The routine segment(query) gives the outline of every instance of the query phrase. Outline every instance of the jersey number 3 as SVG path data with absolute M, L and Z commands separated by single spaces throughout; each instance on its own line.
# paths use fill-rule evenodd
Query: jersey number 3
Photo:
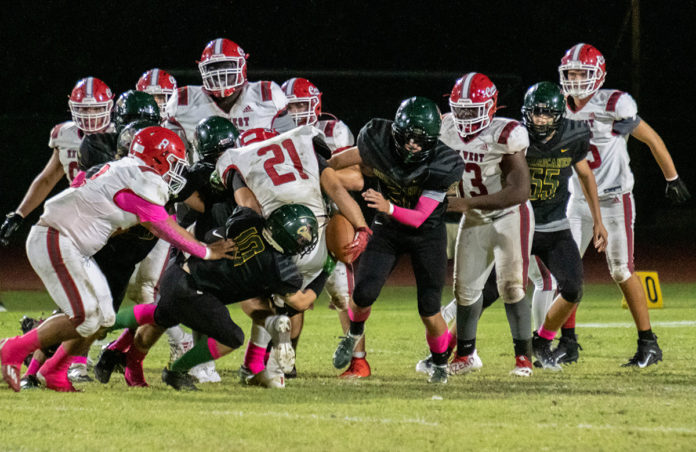
M 264 161 L 264 168 L 275 186 L 281 185 L 296 180 L 296 173 L 302 179 L 308 179 L 309 177 L 303 170 L 302 163 L 292 140 L 288 138 L 279 144 L 271 144 L 261 148 L 256 152 L 260 157 L 270 153 L 271 157 Z M 275 166 L 283 164 L 286 160 L 286 153 L 292 162 L 295 171 L 279 173 Z

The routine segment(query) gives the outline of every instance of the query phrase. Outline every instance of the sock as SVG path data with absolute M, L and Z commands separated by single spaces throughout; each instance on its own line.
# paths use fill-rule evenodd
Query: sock
M 349 334 L 355 337 L 359 337 L 363 335 L 364 333 L 364 322 L 356 322 L 352 320 L 351 319 L 349 330 Z
M 211 357 L 215 360 L 220 359 L 221 355 L 218 349 L 217 342 L 215 339 L 209 337 L 207 343 Z
M 577 304 L 576 306 L 572 311 L 570 315 L 562 327 L 562 329 L 573 329 L 574 331 L 576 319 Z
M 266 348 L 270 344 L 271 340 L 271 336 L 269 332 L 261 325 L 254 323 L 252 325 L 251 333 L 249 341 L 260 347 Z
M 539 329 L 537 333 L 539 337 L 543 338 L 550 341 L 554 339 L 556 333 L 555 331 L 551 331 L 544 328 L 543 324 Z
M 449 343 L 450 335 L 449 331 L 447 331 L 441 335 L 437 337 L 430 336 L 426 332 L 426 339 L 428 343 L 431 353 L 433 360 L 433 364 L 438 365 L 443 365 L 447 363 L 448 354 L 447 347 Z
M 524 356 L 531 360 L 532 352 L 532 344 L 531 339 L 513 339 L 515 356 Z
M 348 311 L 349 317 L 351 321 L 364 323 L 369 317 L 371 312 L 371 307 L 364 308 L 357 312 L 354 312 L 349 306 Z
M 361 359 L 365 358 L 366 354 L 366 352 L 360 352 L 354 351 L 352 356 L 357 359 Z
M 87 364 L 87 358 L 88 357 L 84 356 L 77 355 L 73 357 L 72 364 Z
M 35 375 L 37 371 L 38 371 L 42 364 L 37 360 L 33 358 L 32 359 L 30 363 L 24 376 L 25 377 L 32 375 Z
M 448 347 L 448 348 L 450 351 L 454 349 L 457 345 L 457 337 L 456 333 L 450 332 Z
M 482 310 L 483 300 L 482 293 L 475 302 L 469 306 L 457 305 L 457 356 L 465 356 L 473 353 L 475 346 L 476 334 L 478 321 Z
M 113 342 L 108 346 L 109 349 L 119 351 L 123 353 L 127 353 L 131 347 L 134 341 L 135 329 L 130 329 L 130 328 L 123 331 L 121 335 Z
M 526 296 L 516 303 L 505 303 L 505 310 L 513 339 L 528 339 L 532 337 L 531 320 L 531 304 L 528 298 Z
M 40 367 L 39 371 L 43 377 L 53 380 L 57 380 L 61 382 L 68 382 L 67 371 L 72 361 L 73 357 L 67 354 L 62 344 L 56 351 L 53 356 L 49 359 Z
M 204 363 L 214 360 L 214 358 L 212 354 L 207 340 L 203 341 L 200 341 L 191 349 L 171 364 L 170 369 L 179 372 L 186 372 L 195 366 Z
M 129 307 L 127 308 L 121 308 L 116 315 L 116 319 L 113 326 L 109 329 L 112 331 L 121 329 L 126 328 L 137 328 L 138 324 L 133 311 L 135 307 Z
M 562 327 L 561 330 L 561 336 L 575 340 L 576 336 L 575 335 L 575 328 L 568 328 Z
M 264 369 L 265 367 L 263 360 L 266 352 L 266 348 L 256 345 L 251 341 L 249 341 L 245 355 L 244 360 L 244 365 L 254 374 L 256 374 Z
M 140 386 L 147 385 L 144 376 L 142 363 L 147 354 L 148 351 L 142 351 L 133 345 L 129 350 L 126 356 L 126 360 L 125 377 L 126 381 L 129 386 Z
M 476 347 L 476 338 L 472 339 L 457 339 L 457 356 L 466 356 L 471 354 L 475 351 Z
M 638 331 L 638 335 L 639 339 L 644 340 L 654 340 L 655 338 L 654 334 L 651 329 L 647 329 L 649 330 L 642 331 Z
M 154 318 L 154 313 L 157 306 L 153 304 L 140 304 L 133 307 L 133 313 L 138 325 L 151 324 L 155 323 Z
M 21 336 L 17 336 L 7 341 L 1 351 L 3 364 L 21 364 L 28 355 L 41 347 L 40 341 L 39 341 L 37 329 L 34 329 Z

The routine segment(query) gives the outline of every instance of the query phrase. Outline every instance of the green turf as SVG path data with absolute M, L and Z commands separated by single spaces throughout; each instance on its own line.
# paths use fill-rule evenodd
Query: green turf
M 513 366 L 512 347 L 503 307 L 497 304 L 483 314 L 479 329 L 478 350 L 485 367 L 476 374 L 451 378 L 448 386 L 430 386 L 424 376 L 414 372 L 415 363 L 426 354 L 426 347 L 411 288 L 386 288 L 367 323 L 368 353 L 374 376 L 362 381 L 340 381 L 330 362 L 340 332 L 335 312 L 328 310 L 324 299 L 308 314 L 298 353 L 299 379 L 289 381 L 283 391 L 241 386 L 235 376 L 244 352 L 238 351 L 217 363 L 224 383 L 202 385 L 199 393 L 177 393 L 163 385 L 158 376 L 168 357 L 166 341 L 159 343 L 145 362 L 150 388 L 128 389 L 119 374 L 108 385 L 82 384 L 83 394 L 61 394 L 44 391 L 13 393 L 5 387 L 0 388 L 0 450 L 245 450 L 325 450 L 329 451 L 398 450 L 693 450 L 696 439 L 696 344 L 694 324 L 665 323 L 695 321 L 694 285 L 664 284 L 665 309 L 650 311 L 666 361 L 640 372 L 618 366 L 634 353 L 636 336 L 628 311 L 620 308 L 620 294 L 614 285 L 588 286 L 577 323 L 615 323 L 611 328 L 578 327 L 579 340 L 584 348 L 579 362 L 558 373 L 537 370 L 529 380 L 507 375 Z M 11 309 L 26 308 L 30 314 L 50 313 L 52 307 L 45 294 L 18 292 L 1 294 L 4 304 Z M 0 313 L 0 336 L 15 335 L 22 312 Z M 248 331 L 249 321 L 233 306 L 231 315 Z

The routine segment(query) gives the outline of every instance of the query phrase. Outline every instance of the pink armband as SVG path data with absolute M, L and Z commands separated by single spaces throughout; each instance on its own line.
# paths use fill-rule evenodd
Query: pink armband
M 421 226 L 439 204 L 440 202 L 431 198 L 422 195 L 414 209 L 403 208 L 392 204 L 393 208 L 392 217 L 401 223 L 417 228 Z

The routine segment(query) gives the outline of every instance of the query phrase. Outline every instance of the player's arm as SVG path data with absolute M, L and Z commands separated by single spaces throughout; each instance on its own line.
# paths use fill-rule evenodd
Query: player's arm
M 510 154 L 504 155 L 501 161 L 501 167 L 505 183 L 503 187 L 499 192 L 487 195 L 478 196 L 471 198 L 451 198 L 448 207 L 448 211 L 464 213 L 469 209 L 497 210 L 523 203 L 529 198 L 530 192 L 530 177 L 528 168 L 525 157 L 525 151 L 523 150 Z
M 328 161 L 329 166 L 335 170 L 338 170 L 356 165 L 360 165 L 362 163 L 362 159 L 357 146 L 354 146 L 331 157 Z
M 234 194 L 234 198 L 237 205 L 250 208 L 260 215 L 262 215 L 262 209 L 258 200 L 252 190 L 248 188 L 239 174 L 235 171 L 234 173 L 230 173 L 228 176 L 231 180 L 231 184 Z
M 637 126 L 632 130 L 631 135 L 647 145 L 650 149 L 664 176 L 667 181 L 667 185 L 665 195 L 674 202 L 681 203 L 689 199 L 691 196 L 685 184 L 679 177 L 672 158 L 662 139 L 659 135 L 648 123 L 641 119 Z
M 337 176 L 346 190 L 353 191 L 361 191 L 364 187 L 364 180 L 359 165 L 354 165 L 352 166 L 335 171 Z
M 585 197 L 589 206 L 593 220 L 593 227 L 594 245 L 598 252 L 602 252 L 606 249 L 608 234 L 602 222 L 601 211 L 599 204 L 596 181 L 593 173 L 586 159 L 577 162 L 574 166 L 576 172 Z
M 356 201 L 350 195 L 344 186 L 341 180 L 334 169 L 327 167 L 321 172 L 320 179 L 321 188 L 336 204 L 341 212 L 351 223 L 356 229 L 368 227 L 361 210 Z
M 309 309 L 316 300 L 318 295 L 323 289 L 329 275 L 326 271 L 322 271 L 304 290 L 299 290 L 293 294 L 288 294 L 283 297 L 285 302 L 294 309 L 301 312 Z

